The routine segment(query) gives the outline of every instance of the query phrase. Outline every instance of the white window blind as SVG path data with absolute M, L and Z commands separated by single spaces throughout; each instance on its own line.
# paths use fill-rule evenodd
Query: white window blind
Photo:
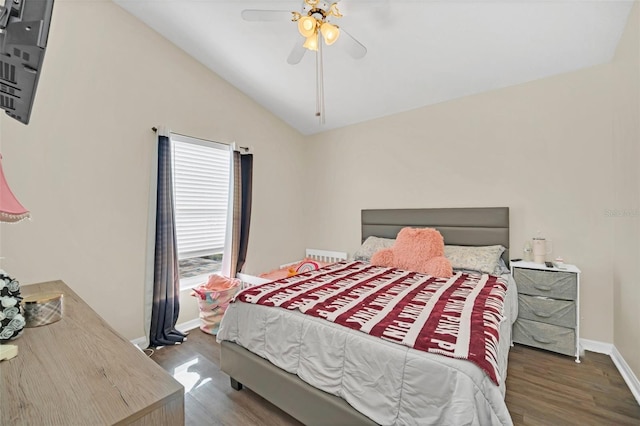
M 176 230 L 179 260 L 222 253 L 224 249 L 229 192 L 231 150 L 229 145 L 206 141 L 175 134 L 171 134 L 173 151 L 174 191 Z

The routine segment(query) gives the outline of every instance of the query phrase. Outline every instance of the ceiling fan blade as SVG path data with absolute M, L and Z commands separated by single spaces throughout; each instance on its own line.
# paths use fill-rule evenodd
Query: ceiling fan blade
M 341 36 L 338 40 L 338 44 L 342 41 L 342 45 L 349 55 L 356 59 L 361 59 L 366 55 L 367 51 L 366 47 L 347 32 L 344 29 L 340 28 L 340 32 Z
M 292 65 L 296 65 L 301 61 L 305 54 L 307 49 L 303 46 L 304 42 L 304 37 L 299 37 L 296 41 L 296 43 L 293 48 L 287 59 L 287 62 Z
M 241 12 L 241 17 L 246 21 L 292 21 L 292 11 L 270 10 L 260 10 L 246 9 Z
M 390 7 L 391 0 L 362 0 L 356 1 L 352 0 L 347 2 L 339 2 L 338 6 L 341 12 L 346 16 L 350 16 L 356 14 L 372 13 L 381 16 L 382 13 L 388 14 Z

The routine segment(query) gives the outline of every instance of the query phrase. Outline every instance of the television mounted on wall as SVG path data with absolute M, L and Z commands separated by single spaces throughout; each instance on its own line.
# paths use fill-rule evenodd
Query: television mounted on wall
M 4 109 L 7 115 L 25 124 L 29 122 L 46 48 L 54 0 L 4 0 L 4 5 L 0 7 L 0 108 Z

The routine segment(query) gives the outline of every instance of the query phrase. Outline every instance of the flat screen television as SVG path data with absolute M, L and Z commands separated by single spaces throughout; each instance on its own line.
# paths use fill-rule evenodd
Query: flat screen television
M 11 117 L 25 124 L 29 123 L 31 113 L 46 48 L 54 0 L 5 0 L 4 5 L 0 7 L 0 107 Z

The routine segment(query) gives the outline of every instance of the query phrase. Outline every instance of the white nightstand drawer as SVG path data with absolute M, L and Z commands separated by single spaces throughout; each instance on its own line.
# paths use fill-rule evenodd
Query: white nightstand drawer
M 542 296 L 568 300 L 576 300 L 577 296 L 577 278 L 576 273 L 555 271 L 548 271 L 519 268 L 514 268 L 513 275 L 518 287 L 518 293 L 537 296 Z
M 572 328 L 576 328 L 576 304 L 572 301 L 560 300 L 544 298 L 520 294 L 518 297 L 519 307 L 518 305 L 519 313 L 517 317 L 560 326 Z
M 574 355 L 576 351 L 576 336 L 574 328 L 567 328 L 519 318 L 513 325 L 513 341 L 522 344 L 552 351 L 567 355 Z

